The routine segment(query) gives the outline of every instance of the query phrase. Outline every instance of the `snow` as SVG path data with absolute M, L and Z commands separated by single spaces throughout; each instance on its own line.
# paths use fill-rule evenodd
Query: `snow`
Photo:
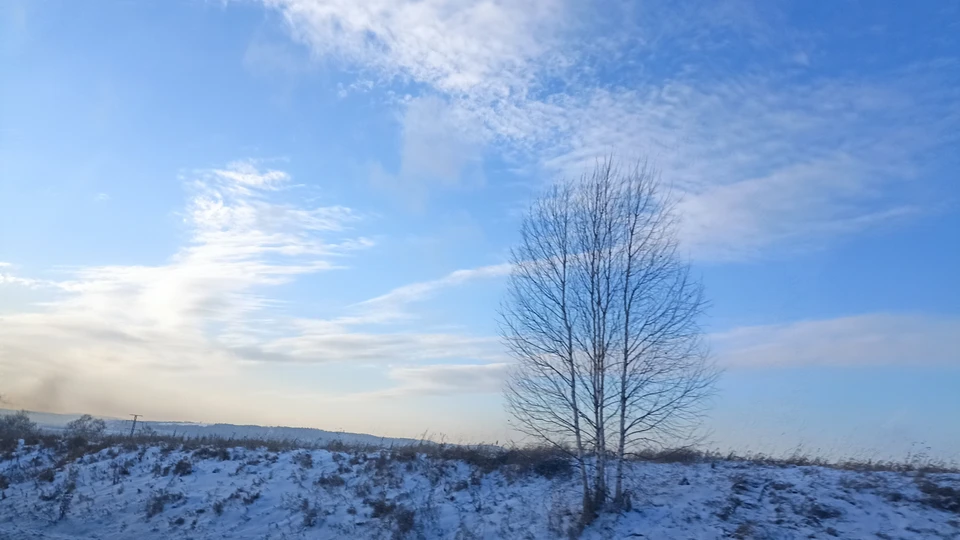
M 565 537 L 575 521 L 579 490 L 576 475 L 548 478 L 507 468 L 485 473 L 464 462 L 372 452 L 291 451 L 279 453 L 244 449 L 189 451 L 161 447 L 111 448 L 63 465 L 52 452 L 23 446 L 0 461 L 0 473 L 9 484 L 0 497 L 0 539 L 244 538 L 255 539 L 342 538 L 448 538 L 477 539 Z M 929 503 L 929 486 L 960 490 L 960 475 L 849 471 L 815 466 L 770 466 L 744 462 L 717 461 L 712 463 L 631 463 L 626 485 L 632 493 L 632 510 L 603 515 L 583 532 L 583 538 L 672 538 L 695 539 L 734 538 L 960 538 L 960 514 Z M 52 478 L 42 473 L 54 469 Z

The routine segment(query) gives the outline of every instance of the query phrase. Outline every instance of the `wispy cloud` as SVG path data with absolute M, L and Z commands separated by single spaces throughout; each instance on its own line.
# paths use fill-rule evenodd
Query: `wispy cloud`
M 526 2 L 489 1 L 477 2 L 458 0 L 401 1 L 381 0 L 359 3 L 348 0 L 318 2 L 310 0 L 264 0 L 265 5 L 280 10 L 294 37 L 309 46 L 321 57 L 344 60 L 353 65 L 360 65 L 383 77 L 426 83 L 445 93 L 455 94 L 464 93 L 503 97 L 531 82 L 538 65 L 533 62 L 552 50 L 550 45 L 557 39 L 556 28 L 563 20 L 564 4 L 556 0 L 537 0 Z
M 332 325 L 327 321 L 306 321 L 296 321 L 297 333 L 263 343 L 258 347 L 251 347 L 234 350 L 247 359 L 263 361 L 291 361 L 309 363 L 349 362 L 357 365 L 372 364 L 386 365 L 421 364 L 449 360 L 495 361 L 503 359 L 497 337 L 481 337 L 444 333 L 406 332 L 361 332 L 346 326 Z
M 517 101 L 504 114 L 493 108 L 474 108 L 478 121 L 506 141 L 504 150 L 532 157 L 547 176 L 578 175 L 593 164 L 596 157 L 612 153 L 628 161 L 648 154 L 680 198 L 686 244 L 698 259 L 719 260 L 740 259 L 800 242 L 807 246 L 882 222 L 881 217 L 894 218 L 915 210 L 919 200 L 911 197 L 909 189 L 924 172 L 923 156 L 932 149 L 948 145 L 959 117 L 952 91 L 928 90 L 919 82 L 868 81 L 826 81 L 800 85 L 771 76 L 733 76 L 727 79 L 704 81 L 683 78 L 636 84 L 631 88 L 586 89 L 535 100 Z M 929 70 L 916 77 L 934 77 Z
M 47 282 L 40 280 L 20 277 L 6 273 L 0 273 L 0 285 L 7 284 L 20 286 L 30 288 L 38 288 L 47 286 Z
M 893 314 L 866 314 L 833 319 L 802 321 L 784 324 L 744 327 L 711 335 L 710 339 L 720 364 L 734 368 L 756 368 L 786 366 L 858 366 L 863 367 L 887 365 L 912 366 L 939 366 L 960 367 L 960 318 L 953 317 Z
M 11 263 L 5 262 L 0 262 L 0 285 L 8 285 L 28 288 L 31 289 L 65 289 L 70 285 L 67 283 L 42 279 L 23 277 L 19 275 L 15 272 L 16 266 Z
M 483 183 L 480 161 L 482 148 L 482 139 L 466 128 L 467 124 L 456 115 L 462 113 L 445 100 L 435 96 L 425 96 L 411 99 L 407 101 L 402 119 L 402 128 L 400 169 L 395 174 L 387 173 L 379 163 L 373 165 L 372 179 L 375 186 L 386 189 L 392 195 L 407 203 L 411 208 L 419 210 L 425 206 L 430 191 L 437 186 L 452 187 L 468 184 L 479 185 Z
M 237 336 L 257 336 L 264 330 L 260 315 L 275 303 L 262 289 L 289 282 L 297 276 L 332 269 L 345 254 L 372 245 L 368 239 L 350 234 L 349 227 L 360 218 L 352 209 L 336 206 L 309 208 L 282 201 L 282 192 L 289 187 L 289 176 L 282 171 L 261 169 L 251 162 L 237 162 L 226 168 L 201 171 L 183 178 L 190 194 L 183 217 L 189 235 L 187 244 L 166 264 L 157 266 L 98 266 L 73 269 L 66 280 L 53 282 L 13 276 L 8 270 L 0 274 L 0 281 L 26 287 L 56 287 L 62 294 L 37 310 L 4 316 L 0 329 L 0 371 L 5 384 L 18 387 L 21 394 L 35 393 L 30 387 L 42 388 L 44 380 L 76 373 L 119 372 L 135 368 L 205 372 L 227 369 L 235 357 L 230 350 Z
M 470 281 L 478 279 L 502 277 L 510 273 L 512 266 L 508 263 L 504 263 L 469 269 L 463 269 L 455 271 L 439 279 L 405 285 L 394 289 L 385 294 L 363 302 L 357 306 L 365 315 L 360 318 L 364 320 L 385 320 L 406 318 L 410 315 L 404 309 L 408 304 L 426 299 L 446 288 L 463 284 Z
M 509 363 L 492 363 L 480 365 L 443 365 L 416 367 L 398 368 L 391 371 L 391 377 L 401 382 L 401 391 L 409 393 L 457 394 L 466 392 L 475 393 L 498 393 L 502 390 L 503 384 L 511 366 Z
M 957 65 L 911 65 L 870 75 L 798 80 L 791 69 L 810 60 L 805 53 L 770 60 L 784 69 L 716 71 L 697 64 L 684 51 L 722 50 L 735 44 L 755 49 L 806 49 L 815 38 L 784 29 L 780 10 L 761 2 L 728 1 L 690 8 L 654 1 L 635 8 L 615 2 L 591 9 L 559 1 L 510 3 L 443 0 L 366 3 L 269 0 L 264 3 L 282 13 L 293 35 L 321 58 L 338 59 L 386 81 L 408 80 L 424 88 L 423 95 L 404 102 L 410 120 L 427 103 L 442 103 L 444 133 L 469 133 L 472 148 L 495 149 L 518 164 L 534 163 L 533 173 L 543 177 L 578 174 L 599 156 L 614 153 L 626 160 L 649 154 L 682 198 L 686 242 L 697 259 L 730 260 L 754 257 L 771 250 L 817 247 L 837 235 L 848 234 L 918 212 L 920 204 L 910 189 L 925 172 L 925 153 L 949 147 L 960 130 L 960 98 L 946 73 L 957 73 Z M 407 176 L 453 178 L 465 159 L 462 147 L 456 145 L 441 153 L 446 172 L 420 171 Z M 404 171 L 417 170 L 417 152 L 404 150 Z M 416 120 L 409 121 L 404 133 L 415 133 Z M 658 67 L 655 75 L 647 69 L 647 62 Z
M 55 292 L 54 299 L 29 310 L 0 317 L 0 380 L 21 405 L 42 408 L 89 408 L 105 395 L 136 404 L 135 384 L 125 386 L 130 392 L 118 390 L 124 381 L 151 381 L 153 393 L 178 392 L 193 404 L 218 392 L 202 390 L 203 381 L 230 378 L 236 382 L 250 363 L 344 364 L 394 366 L 423 366 L 446 362 L 496 363 L 504 361 L 496 338 L 423 330 L 398 332 L 388 324 L 410 316 L 407 309 L 441 290 L 476 279 L 502 275 L 510 269 L 505 264 L 457 271 L 439 279 L 402 287 L 344 310 L 343 315 L 330 319 L 293 318 L 268 290 L 306 275 L 341 268 L 346 256 L 373 243 L 352 230 L 363 218 L 354 210 L 340 206 L 308 207 L 296 202 L 290 177 L 284 171 L 264 168 L 252 161 L 241 161 L 222 168 L 197 171 L 182 178 L 189 195 L 182 215 L 188 235 L 184 246 L 164 265 L 74 267 L 62 282 L 18 276 L 12 263 L 0 263 L 0 285 Z
M 396 386 L 385 390 L 362 393 L 350 397 L 353 399 L 401 398 L 405 397 L 435 395 L 494 394 L 498 394 L 502 391 L 504 383 L 511 367 L 510 363 L 490 363 L 486 364 L 445 364 L 392 368 L 389 373 L 390 378 L 397 382 Z
M 382 295 L 346 308 L 343 315 L 329 319 L 297 319 L 287 322 L 294 333 L 250 346 L 237 348 L 233 351 L 246 359 L 269 361 L 292 361 L 310 363 L 340 362 L 392 364 L 421 364 L 442 361 L 504 362 L 505 356 L 496 336 L 476 336 L 419 330 L 398 332 L 392 330 L 392 324 L 417 318 L 413 304 L 425 301 L 439 294 L 444 290 L 478 280 L 501 277 L 510 273 L 511 265 L 503 264 L 457 270 L 437 279 L 398 287 Z M 374 326 L 381 331 L 372 332 Z

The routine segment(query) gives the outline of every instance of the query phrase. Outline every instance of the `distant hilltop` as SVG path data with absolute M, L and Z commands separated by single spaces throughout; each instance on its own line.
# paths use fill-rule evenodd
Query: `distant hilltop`
M 416 444 L 425 442 L 417 439 L 380 437 L 375 435 L 328 431 L 313 428 L 272 426 L 240 425 L 219 423 L 213 424 L 186 422 L 137 420 L 137 430 L 150 429 L 159 434 L 184 436 L 189 438 L 202 437 L 210 437 L 283 440 L 292 440 L 306 443 L 325 444 L 338 441 L 351 445 L 389 446 Z M 42 429 L 53 431 L 63 430 L 67 423 L 80 417 L 80 414 L 63 414 L 27 411 L 28 416 Z M 114 433 L 128 433 L 131 427 L 131 419 L 121 419 L 110 417 L 100 417 L 106 422 L 108 431 Z M 0 415 L 10 414 L 17 411 L 8 409 L 0 409 Z

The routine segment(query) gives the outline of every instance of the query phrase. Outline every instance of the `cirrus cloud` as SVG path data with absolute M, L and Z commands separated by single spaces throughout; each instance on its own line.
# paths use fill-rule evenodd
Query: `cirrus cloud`
M 786 366 L 877 366 L 883 365 L 960 367 L 960 318 L 943 316 L 875 313 L 830 319 L 801 321 L 781 324 L 742 327 L 710 335 L 711 341 L 721 364 L 733 368 L 756 368 Z
M 957 62 L 949 60 L 896 66 L 864 75 L 797 78 L 795 54 L 762 56 L 761 68 L 718 71 L 705 64 L 726 48 L 745 47 L 751 52 L 809 47 L 818 37 L 783 28 L 784 18 L 777 7 L 757 2 L 727 1 L 691 7 L 653 1 L 636 6 L 613 2 L 587 8 L 559 0 L 513 3 L 495 1 L 441 0 L 361 3 L 300 0 L 265 0 L 265 5 L 282 14 L 292 36 L 322 58 L 343 60 L 347 65 L 379 76 L 383 85 L 400 79 L 414 83 L 414 97 L 399 102 L 404 112 L 403 133 L 418 133 L 419 115 L 414 113 L 426 102 L 442 102 L 444 133 L 470 133 L 471 157 L 490 149 L 536 177 L 577 176 L 599 156 L 613 153 L 626 160 L 650 155 L 681 198 L 685 241 L 695 258 L 712 262 L 751 259 L 771 251 L 815 248 L 846 235 L 919 213 L 924 202 L 913 187 L 929 170 L 924 156 L 955 145 L 960 124 Z M 449 143 L 433 149 L 437 161 L 456 164 L 441 176 L 449 180 L 429 182 L 430 171 L 416 172 L 417 153 L 403 152 L 399 179 L 420 191 L 450 184 L 464 162 L 462 145 Z M 684 51 L 700 51 L 693 60 Z
M 71 268 L 64 280 L 54 281 L 17 276 L 14 264 L 0 263 L 0 285 L 55 293 L 52 300 L 0 317 L 0 380 L 19 405 L 44 409 L 111 411 L 152 394 L 154 410 L 161 410 L 163 392 L 179 395 L 181 405 L 214 400 L 222 410 L 238 402 L 237 385 L 251 384 L 244 375 L 249 364 L 289 363 L 406 366 L 454 361 L 503 362 L 496 338 L 421 330 L 399 332 L 386 325 L 406 316 L 406 307 L 447 287 L 504 273 L 504 265 L 457 271 L 433 281 L 405 286 L 344 310 L 344 315 L 331 319 L 300 319 L 287 316 L 269 289 L 311 274 L 339 269 L 350 254 L 372 246 L 372 242 L 352 230 L 363 218 L 356 210 L 340 206 L 306 207 L 287 195 L 294 187 L 286 171 L 263 168 L 255 161 L 240 161 L 223 168 L 196 171 L 181 178 L 189 194 L 182 214 L 188 235 L 185 244 L 165 264 L 128 266 L 111 265 Z M 234 381 L 211 391 L 209 380 Z

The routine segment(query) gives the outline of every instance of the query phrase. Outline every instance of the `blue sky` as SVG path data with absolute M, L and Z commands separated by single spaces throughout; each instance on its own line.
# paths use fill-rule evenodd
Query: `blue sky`
M 954 459 L 960 454 L 960 318 L 960 188 L 960 8 L 951 2 L 762 2 L 717 0 L 677 7 L 670 2 L 620 2 L 416 0 L 108 1 L 92 3 L 11 0 L 0 9 L 0 391 L 27 408 L 189 420 L 300 425 L 392 435 L 441 434 L 456 440 L 505 440 L 511 437 L 497 390 L 510 361 L 497 341 L 495 312 L 509 268 L 504 264 L 525 205 L 549 182 L 582 173 L 599 155 L 652 159 L 680 198 L 683 247 L 703 279 L 712 305 L 705 323 L 714 357 L 725 370 L 706 428 L 712 446 L 779 452 L 800 446 L 825 453 L 886 456 L 924 449 Z

